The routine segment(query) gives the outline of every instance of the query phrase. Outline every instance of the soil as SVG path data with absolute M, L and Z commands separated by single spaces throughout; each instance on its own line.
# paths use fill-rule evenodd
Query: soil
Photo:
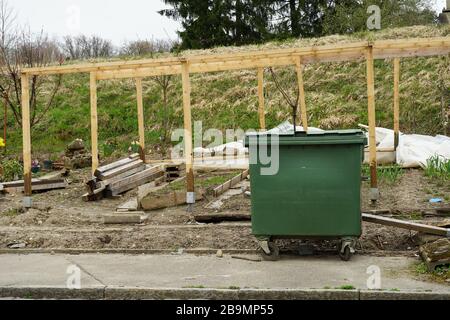
M 58 249 L 163 249 L 177 250 L 181 248 L 190 249 L 258 249 L 258 243 L 251 233 L 251 223 L 245 222 L 210 224 L 199 224 L 194 222 L 192 213 L 187 212 L 186 206 L 148 212 L 150 218 L 142 225 L 103 225 L 102 216 L 115 211 L 118 206 L 137 195 L 137 190 L 131 191 L 116 199 L 106 199 L 96 202 L 83 202 L 81 196 L 85 191 L 83 183 L 90 175 L 89 169 L 71 171 L 69 188 L 33 195 L 34 207 L 25 213 L 21 208 L 22 195 L 0 195 L 0 249 L 6 249 L 10 243 L 25 243 L 27 248 Z M 381 195 L 380 200 L 373 206 L 368 198 L 369 185 L 365 181 L 362 186 L 362 209 L 366 212 L 370 210 L 389 209 L 393 215 L 414 220 L 423 220 L 437 222 L 444 220 L 444 217 L 422 218 L 421 211 L 449 206 L 450 185 L 436 182 L 426 178 L 421 170 L 405 170 L 403 176 L 395 183 L 379 182 Z M 402 254 L 415 255 L 418 249 L 415 233 L 405 230 L 363 223 L 364 232 L 356 247 L 361 251 L 376 254 L 388 254 L 393 251 Z M 209 196 L 205 200 L 196 204 L 195 213 L 208 212 L 250 212 L 250 199 L 242 193 L 224 199 L 220 209 L 209 209 L 204 207 L 211 201 L 216 200 Z M 310 241 L 318 251 L 335 250 L 337 241 Z M 298 250 L 299 240 L 277 240 L 282 250 Z M 429 198 L 440 197 L 445 201 L 438 204 L 429 204 Z M 245 182 L 236 188 L 246 189 Z

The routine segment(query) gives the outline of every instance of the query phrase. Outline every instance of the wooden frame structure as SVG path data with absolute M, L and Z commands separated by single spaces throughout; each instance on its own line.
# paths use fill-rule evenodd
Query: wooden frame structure
M 263 71 L 265 67 L 296 66 L 300 95 L 299 104 L 303 127 L 308 128 L 308 121 L 302 71 L 304 65 L 314 63 L 366 60 L 367 68 L 368 109 L 371 181 L 371 185 L 375 201 L 377 190 L 376 172 L 377 162 L 376 153 L 375 110 L 374 59 L 394 58 L 394 129 L 396 133 L 396 146 L 398 142 L 399 124 L 399 78 L 400 58 L 408 57 L 444 55 L 450 54 L 450 38 L 441 38 L 401 39 L 369 42 L 363 41 L 344 44 L 234 53 L 125 61 L 73 65 L 23 69 L 21 77 L 22 85 L 23 148 L 25 191 L 25 197 L 31 197 L 31 150 L 29 88 L 30 77 L 60 74 L 90 73 L 90 81 L 92 166 L 94 171 L 98 166 L 97 81 L 101 80 L 135 78 L 136 84 L 140 145 L 142 149 L 145 145 L 142 87 L 142 78 L 163 75 L 181 75 L 183 88 L 183 101 L 187 182 L 188 203 L 194 203 L 194 187 L 191 108 L 190 97 L 191 91 L 190 74 L 245 69 L 257 69 L 258 86 L 259 118 L 260 128 L 265 129 L 264 75 Z

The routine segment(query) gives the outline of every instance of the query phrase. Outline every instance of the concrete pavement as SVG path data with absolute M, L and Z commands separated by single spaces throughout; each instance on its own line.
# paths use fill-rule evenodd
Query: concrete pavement
M 247 298 L 330 298 L 351 299 L 384 297 L 389 298 L 407 293 L 419 293 L 430 298 L 450 298 L 450 285 L 427 282 L 419 279 L 414 275 L 413 266 L 419 260 L 405 257 L 394 257 L 354 256 L 350 262 L 343 262 L 336 256 L 300 257 L 286 257 L 276 262 L 257 262 L 234 259 L 230 256 L 219 258 L 214 255 L 203 256 L 187 255 L 142 255 L 96 254 L 67 255 L 35 254 L 25 255 L 5 254 L 0 256 L 0 296 L 75 298 L 226 298 L 234 299 Z M 370 276 L 367 272 L 370 266 L 378 266 L 381 273 L 381 290 L 367 292 L 367 281 Z M 68 290 L 66 286 L 67 280 L 73 273 L 73 265 L 80 269 L 81 290 Z

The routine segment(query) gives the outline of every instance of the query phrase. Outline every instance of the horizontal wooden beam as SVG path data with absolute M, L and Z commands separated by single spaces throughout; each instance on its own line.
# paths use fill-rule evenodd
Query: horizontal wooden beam
M 22 73 L 30 75 L 43 75 L 96 72 L 99 80 L 154 76 L 160 75 L 181 74 L 181 63 L 189 61 L 190 66 L 190 73 L 214 72 L 243 69 L 248 69 L 275 66 L 295 65 L 293 58 L 300 56 L 303 64 L 322 62 L 333 62 L 357 60 L 364 57 L 364 54 L 369 46 L 373 46 L 373 54 L 375 59 L 440 55 L 450 54 L 450 38 L 441 38 L 402 39 L 394 40 L 384 40 L 372 42 L 363 41 L 344 44 L 268 50 L 209 55 L 194 55 L 182 57 L 120 61 L 74 65 L 23 69 Z

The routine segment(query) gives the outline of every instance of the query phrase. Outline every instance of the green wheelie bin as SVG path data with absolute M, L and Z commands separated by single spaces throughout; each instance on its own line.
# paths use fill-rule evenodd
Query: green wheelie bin
M 339 130 L 337 131 L 309 132 L 300 132 L 276 135 L 264 133 L 247 134 L 245 142 L 250 154 L 250 169 L 252 216 L 252 231 L 259 241 L 263 257 L 268 260 L 277 260 L 279 251 L 273 240 L 277 238 L 330 239 L 341 239 L 339 253 L 342 260 L 349 260 L 354 251 L 355 243 L 362 233 L 360 189 L 361 185 L 361 167 L 364 155 L 364 148 L 368 141 L 361 130 Z

